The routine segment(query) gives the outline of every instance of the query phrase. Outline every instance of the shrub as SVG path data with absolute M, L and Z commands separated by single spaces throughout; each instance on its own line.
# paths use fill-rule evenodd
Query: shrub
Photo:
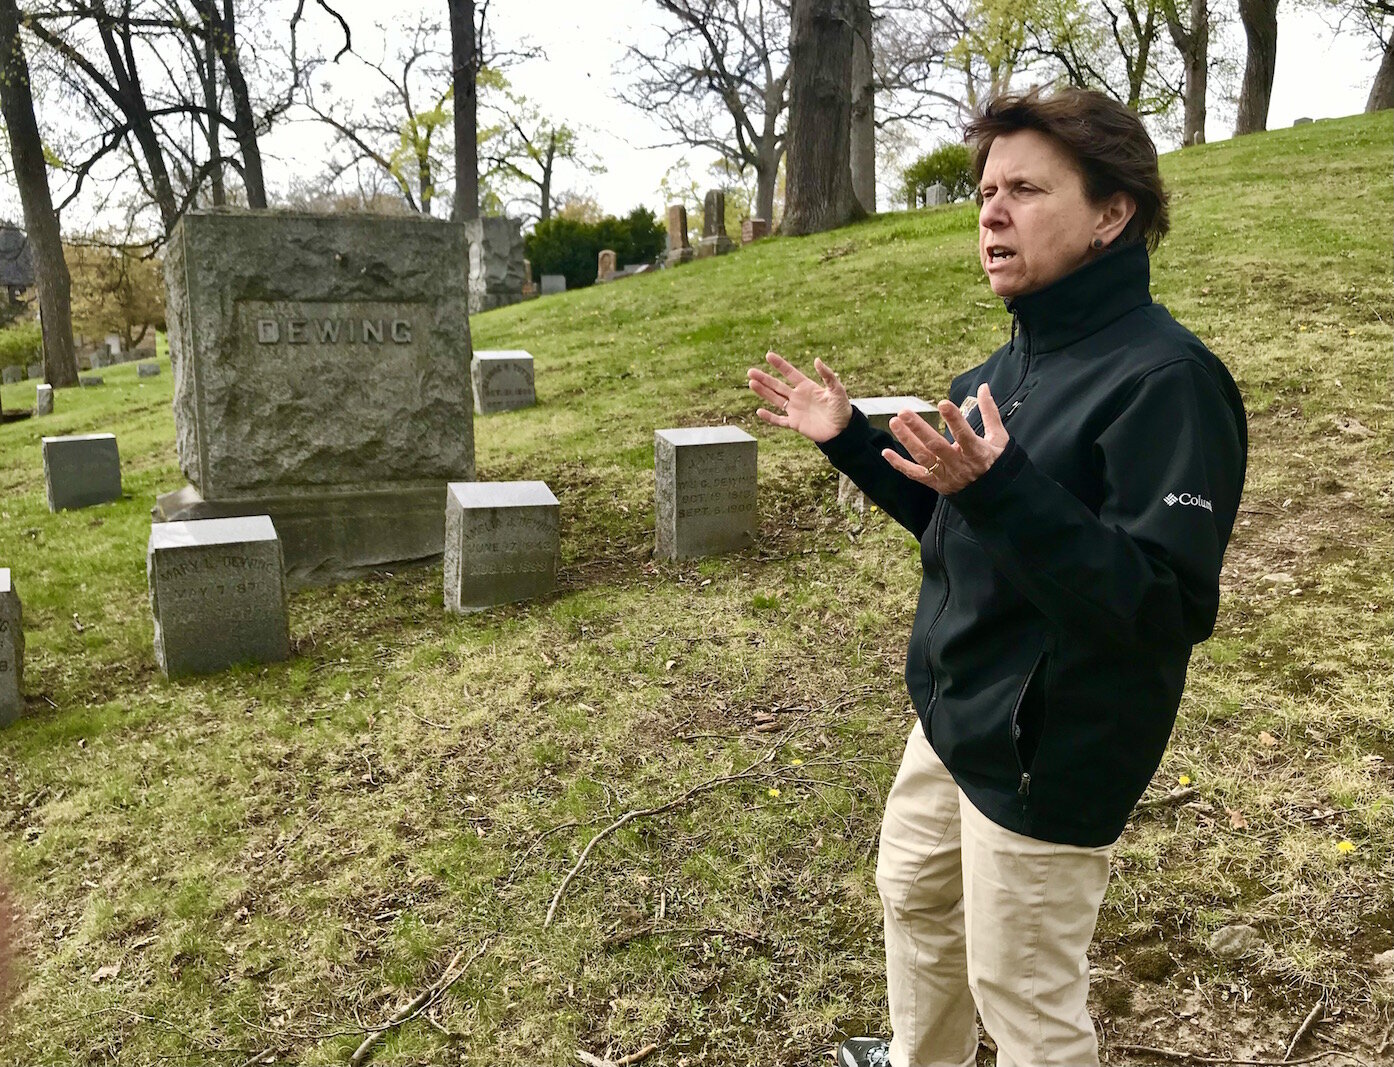
M 937 181 L 948 188 L 950 200 L 955 201 L 966 199 L 975 191 L 976 185 L 973 175 L 968 147 L 961 143 L 946 143 L 918 159 L 903 171 L 907 200 L 917 205 L 922 202 L 925 191 Z
M 30 322 L 13 325 L 0 330 L 0 367 L 15 365 L 24 365 L 42 360 L 42 333 L 38 323 Z
M 652 213 L 640 206 L 622 218 L 606 217 L 593 224 L 558 215 L 537 224 L 525 240 L 525 247 L 535 280 L 546 274 L 564 274 L 568 289 L 585 287 L 595 282 L 599 252 L 608 248 L 615 252 L 619 266 L 653 261 L 664 250 L 665 230 Z

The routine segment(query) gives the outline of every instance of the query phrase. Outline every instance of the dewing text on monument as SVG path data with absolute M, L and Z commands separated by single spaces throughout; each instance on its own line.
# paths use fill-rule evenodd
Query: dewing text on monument
M 464 226 L 434 220 L 374 217 L 324 217 L 271 213 L 195 212 L 185 216 L 172 234 L 166 266 L 178 457 L 191 487 L 160 497 L 154 517 L 169 520 L 267 513 L 280 534 L 291 585 L 334 580 L 380 566 L 433 558 L 443 551 L 442 509 L 446 482 L 474 477 L 468 314 L 468 253 Z

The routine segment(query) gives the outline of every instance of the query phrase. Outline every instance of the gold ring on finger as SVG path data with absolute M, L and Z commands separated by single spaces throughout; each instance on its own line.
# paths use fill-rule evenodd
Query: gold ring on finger
M 927 476 L 933 476 L 940 466 L 941 465 L 940 461 L 936 461 L 927 471 Z

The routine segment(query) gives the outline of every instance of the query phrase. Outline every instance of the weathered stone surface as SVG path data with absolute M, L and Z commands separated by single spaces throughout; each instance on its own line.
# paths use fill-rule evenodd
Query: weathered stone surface
M 114 360 L 105 348 L 93 349 L 88 358 L 90 369 L 96 370 L 114 364 Z
M 757 441 L 747 433 L 732 427 L 657 430 L 655 436 L 656 555 L 661 558 L 676 559 L 718 554 L 751 546 L 757 525 Z
M 552 295 L 566 292 L 566 277 L 561 274 L 543 274 L 541 278 L 541 295 Z
M 95 375 L 85 375 L 79 377 L 79 384 L 83 387 L 96 387 L 104 385 L 104 377 Z
M 689 243 L 687 213 L 684 205 L 677 204 L 667 207 L 667 238 L 668 250 L 666 256 L 666 266 L 674 266 L 694 259 L 694 252 Z
M 11 581 L 11 571 L 7 568 L 0 568 L 0 726 L 8 725 L 24 713 L 23 680 L 24 639 L 21 601 Z
M 617 259 L 615 251 L 608 249 L 600 250 L 598 257 L 597 281 L 609 281 L 617 272 Z
M 273 521 L 265 515 L 153 524 L 147 550 L 147 572 L 154 623 L 155 658 L 167 677 L 211 673 L 239 663 L 280 661 L 290 654 L 282 553 Z
M 48 504 L 51 511 L 82 508 L 118 499 L 122 496 L 121 472 L 116 438 L 110 433 L 41 438 Z
M 24 380 L 25 376 L 25 371 L 23 366 L 17 365 L 11 365 L 4 367 L 0 373 L 0 380 L 5 384 L 13 384 Z
M 52 386 L 47 384 L 41 384 L 36 387 L 36 415 L 43 416 L 52 414 L 54 409 L 54 396 Z
M 559 501 L 541 480 L 497 483 L 451 483 L 447 496 L 444 577 L 445 607 L 453 613 L 480 610 L 491 606 L 541 596 L 555 588 L 559 553 Z
M 768 236 L 769 232 L 769 221 L 761 218 L 747 218 L 742 221 L 742 244 L 748 244 Z
M 160 373 L 160 366 L 155 363 L 142 363 L 137 366 L 137 373 L 139 378 L 158 376 Z
M 29 379 L 33 380 L 42 379 L 44 375 L 43 362 L 35 362 L 28 365 L 27 372 Z
M 936 409 L 931 405 L 917 396 L 876 397 L 854 398 L 850 402 L 864 414 L 873 426 L 889 432 L 889 420 L 902 411 L 908 409 L 918 414 L 937 429 L 941 428 L 941 420 Z M 845 474 L 839 474 L 838 504 L 864 514 L 867 506 L 866 498 L 859 488 Z
M 949 189 L 941 183 L 937 182 L 929 187 L 926 192 L 926 201 L 929 206 L 941 206 L 949 203 Z
M 534 362 L 532 355 L 522 350 L 488 350 L 475 352 L 471 373 L 476 414 L 486 414 L 530 406 L 535 403 Z
M 446 482 L 474 476 L 473 411 L 469 389 L 468 248 L 464 226 L 435 220 L 365 216 L 331 217 L 261 212 L 195 212 L 185 215 L 171 237 L 165 263 L 177 443 L 182 467 L 195 490 L 162 496 L 154 516 L 164 520 L 267 513 L 280 533 L 290 584 L 332 581 L 384 565 L 438 557 L 444 546 L 440 517 Z
M 727 233 L 725 224 L 726 208 L 724 190 L 714 189 L 705 193 L 703 215 L 703 233 L 697 254 L 700 259 L 710 255 L 723 255 L 733 250 L 736 246 Z
M 1239 959 L 1261 948 L 1264 944 L 1262 936 L 1254 927 L 1246 924 L 1236 924 L 1223 927 L 1212 934 L 1208 942 L 1208 948 L 1211 953 L 1221 958 L 1229 960 Z
M 467 221 L 464 225 L 469 246 L 469 312 L 473 314 L 522 301 L 524 294 L 524 244 L 520 228 L 520 220 L 499 216 L 489 216 Z

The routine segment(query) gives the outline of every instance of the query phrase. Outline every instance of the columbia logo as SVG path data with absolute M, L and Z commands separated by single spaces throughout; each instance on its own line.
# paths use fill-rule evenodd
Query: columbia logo
M 1213 512 L 1213 506 L 1211 501 L 1198 495 L 1187 493 L 1177 494 L 1169 493 L 1163 498 L 1168 507 L 1178 504 L 1185 506 L 1195 506 Z

